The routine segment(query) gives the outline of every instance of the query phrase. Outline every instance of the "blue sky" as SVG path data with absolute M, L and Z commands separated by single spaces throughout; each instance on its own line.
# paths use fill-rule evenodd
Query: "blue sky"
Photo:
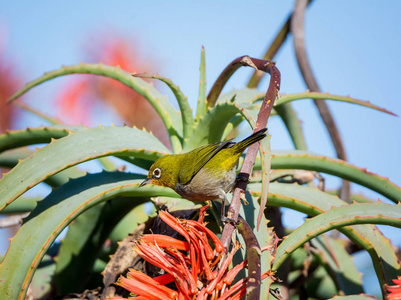
M 251 1 L 246 4 L 242 1 L 121 1 L 21 1 L 15 2 L 2 0 L 0 14 L 0 25 L 4 28 L 0 42 L 5 45 L 7 56 L 18 61 L 19 73 L 24 75 L 24 81 L 29 81 L 48 71 L 85 60 L 83 47 L 89 39 L 107 39 L 111 28 L 137 46 L 144 60 L 151 60 L 159 65 L 159 73 L 170 78 L 179 85 L 194 107 L 198 96 L 200 50 L 203 45 L 206 50 L 206 70 L 208 89 L 227 64 L 236 57 L 246 54 L 255 57 L 260 57 L 291 11 L 294 1 Z M 307 51 L 314 72 L 323 91 L 369 101 L 401 115 L 401 102 L 396 91 L 400 86 L 400 47 L 401 25 L 399 21 L 400 1 L 381 2 L 377 1 L 321 1 L 315 0 L 306 13 L 305 31 Z M 401 165 L 401 119 L 379 112 L 349 104 L 329 102 L 344 141 L 349 160 L 353 164 L 388 178 L 401 186 L 401 176 L 398 169 Z M 302 121 L 308 147 L 313 152 L 334 157 L 334 151 L 316 110 L 309 99 L 293 103 Z M 296 63 L 290 37 L 276 57 L 277 65 L 282 75 L 281 94 L 306 91 Z M 64 83 L 66 79 L 58 79 L 39 87 L 25 98 L 27 102 L 48 112 L 46 105 Z M 292 145 L 280 121 L 272 121 L 269 126 L 273 150 L 291 149 Z M 240 69 L 229 82 L 225 91 L 243 87 L 252 71 L 248 69 Z M 18 127 L 39 126 L 41 121 L 27 116 Z M 114 121 L 100 115 L 98 122 L 106 123 Z M 259 89 L 264 90 L 268 87 L 265 79 Z M 355 186 L 354 191 L 365 191 L 361 187 Z M 367 193 L 371 198 L 378 198 L 375 193 Z M 168 93 L 165 88 L 161 87 L 162 92 Z

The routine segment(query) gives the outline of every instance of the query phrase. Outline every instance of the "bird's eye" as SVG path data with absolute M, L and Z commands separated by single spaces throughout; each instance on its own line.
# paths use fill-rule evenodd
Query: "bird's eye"
M 153 176 L 158 179 L 159 177 L 160 179 L 161 174 L 161 170 L 158 168 L 156 168 L 153 172 Z

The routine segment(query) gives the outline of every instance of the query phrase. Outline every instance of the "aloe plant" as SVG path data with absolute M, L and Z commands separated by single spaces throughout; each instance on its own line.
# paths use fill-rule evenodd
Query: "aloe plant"
M 305 99 L 343 101 L 387 113 L 392 113 L 371 103 L 346 96 L 309 92 L 279 96 L 280 74 L 274 62 L 242 56 L 230 63 L 214 84 L 207 95 L 204 48 L 202 48 L 198 105 L 193 113 L 186 97 L 174 82 L 158 74 L 131 74 L 118 67 L 99 64 L 81 64 L 68 66 L 49 72 L 27 84 L 12 97 L 13 101 L 33 88 L 54 78 L 71 74 L 89 74 L 103 76 L 119 81 L 146 98 L 160 116 L 168 132 L 171 145 L 170 150 L 151 133 L 134 127 L 100 126 L 96 128 L 74 127 L 54 123 L 48 126 L 7 132 L 0 136 L 0 167 L 12 168 L 0 180 L 0 213 L 4 215 L 23 212 L 30 212 L 14 237 L 7 252 L 0 265 L 0 299 L 24 299 L 28 289 L 44 291 L 41 298 L 56 294 L 79 293 L 99 286 L 105 298 L 107 289 L 100 280 L 110 275 L 106 264 L 114 263 L 108 257 L 117 249 L 106 246 L 105 242 L 123 238 L 141 223 L 151 224 L 155 217 L 154 213 L 145 213 L 143 205 L 147 203 L 167 203 L 170 210 L 183 217 L 200 207 L 181 198 L 170 189 L 152 186 L 138 188 L 148 167 L 161 156 L 172 153 L 178 153 L 223 140 L 236 134 L 240 125 L 246 122 L 250 132 L 266 125 L 270 113 L 282 119 L 287 128 L 297 151 L 271 152 L 269 139 L 262 140 L 259 150 L 259 157 L 255 158 L 258 148 L 250 149 L 240 163 L 243 174 L 249 174 L 255 162 L 249 185 L 242 181 L 234 192 L 230 213 L 232 218 L 239 220 L 238 229 L 230 222 L 221 229 L 214 218 L 207 219 L 216 234 L 222 232 L 221 241 L 227 251 L 231 246 L 239 249 L 231 264 L 239 265 L 247 258 L 249 274 L 240 273 L 238 280 L 247 277 L 246 299 L 283 298 L 302 289 L 314 298 L 326 299 L 339 295 L 336 299 L 370 299 L 364 292 L 361 277 L 352 260 L 352 251 L 368 251 L 384 298 L 387 286 L 400 275 L 400 264 L 389 240 L 384 237 L 375 225 L 380 224 L 401 227 L 401 188 L 387 179 L 340 159 L 315 154 L 307 151 L 299 123 L 290 102 Z M 313 172 L 325 173 L 363 186 L 390 200 L 395 204 L 369 201 L 350 203 L 314 186 Z M 224 94 L 220 93 L 228 80 L 240 66 L 248 66 L 270 73 L 271 79 L 267 93 L 262 93 L 248 87 Z M 284 207 L 307 214 L 308 218 L 302 226 L 291 232 L 282 227 L 278 207 Z M 179 107 L 178 112 L 156 88 L 141 78 L 159 80 L 171 88 Z M 52 192 L 39 201 L 27 197 L 25 193 L 41 182 L 53 187 Z M 91 174 L 80 171 L 75 166 L 91 160 L 100 160 L 106 171 Z M 137 168 L 137 173 L 119 172 L 106 157 L 116 157 Z M 68 227 L 68 233 L 60 245 L 53 244 L 59 234 Z M 231 245 L 232 231 L 237 232 L 237 238 L 246 248 Z M 274 47 L 284 41 L 287 24 L 276 39 Z M 47 145 L 34 151 L 20 148 L 41 143 Z M 296 171 L 302 169 L 313 177 L 299 178 Z M 326 235 L 335 228 L 347 237 Z M 241 206 L 241 199 L 246 199 L 249 204 Z M 275 233 L 283 239 L 280 243 Z M 47 275 L 49 280 L 40 280 Z

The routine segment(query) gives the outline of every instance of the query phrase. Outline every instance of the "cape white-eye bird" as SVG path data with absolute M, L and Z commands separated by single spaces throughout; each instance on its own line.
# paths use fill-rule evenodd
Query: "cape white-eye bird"
M 256 132 L 242 141 L 235 143 L 229 140 L 197 148 L 187 153 L 166 155 L 156 160 L 149 170 L 148 177 L 139 185 L 141 187 L 147 184 L 152 184 L 171 188 L 184 198 L 194 202 L 200 202 L 210 200 L 218 200 L 222 201 L 222 217 L 224 213 L 224 205 L 227 203 L 226 194 L 232 190 L 236 182 L 236 171 L 239 158 L 246 148 L 266 137 L 265 128 Z

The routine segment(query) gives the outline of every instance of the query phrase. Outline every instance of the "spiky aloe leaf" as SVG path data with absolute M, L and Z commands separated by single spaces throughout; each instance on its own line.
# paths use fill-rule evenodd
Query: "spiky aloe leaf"
M 218 101 L 220 103 L 224 103 L 234 98 L 235 96 L 235 100 L 239 102 L 246 102 L 250 105 L 259 105 L 254 103 L 260 100 L 263 100 L 265 93 L 262 93 L 255 89 L 246 88 L 238 90 L 234 90 L 228 93 L 223 94 L 219 96 Z
M 270 139 L 271 135 L 269 135 L 260 142 L 260 147 L 261 155 L 260 155 L 262 163 L 262 188 L 259 213 L 257 219 L 257 231 L 259 228 L 267 201 L 269 191 L 270 175 L 271 158 Z
M 27 190 L 51 176 L 67 168 L 82 162 L 101 157 L 112 155 L 131 155 L 140 158 L 154 160 L 170 151 L 156 138 L 152 135 L 136 128 L 122 127 L 100 127 L 72 133 L 66 137 L 53 141 L 48 145 L 36 151 L 26 159 L 21 162 L 0 180 L 0 193 L 2 196 L 0 200 L 0 211 Z
M 202 116 L 206 113 L 208 106 L 207 107 L 206 94 L 206 79 L 205 54 L 205 50 L 203 46 L 202 47 L 201 55 L 200 74 L 200 78 L 199 93 L 198 104 L 196 114 L 196 121 L 199 121 Z
M 1 135 L 0 136 L 0 152 L 7 150 L 25 146 L 45 143 L 49 143 L 53 139 L 58 139 L 66 136 L 70 133 L 78 130 L 83 129 L 83 127 L 55 126 L 50 127 L 29 128 L 21 130 L 9 131 Z
M 226 140 L 231 133 L 245 120 L 242 115 L 236 115 L 229 121 L 223 133 L 221 141 L 222 140 Z
M 66 237 L 62 240 L 56 263 L 56 285 L 58 294 L 64 294 L 83 291 L 91 277 L 93 268 L 96 260 L 102 250 L 104 243 L 117 223 L 133 208 L 137 206 L 138 204 L 148 200 L 148 198 L 143 199 L 138 197 L 133 198 L 125 197 L 120 197 L 99 204 L 86 211 L 76 218 L 72 224 L 70 224 Z
M 278 100 L 276 105 L 279 105 L 290 102 L 296 100 L 307 99 L 326 100 L 324 99 L 332 100 L 354 104 L 374 109 L 383 112 L 396 116 L 394 113 L 383 108 L 381 108 L 367 101 L 360 100 L 346 96 L 333 95 L 329 93 L 309 92 L 308 90 L 307 92 L 294 94 L 282 95 Z
M 51 117 L 51 116 L 39 111 L 32 107 L 24 103 L 17 101 L 16 100 L 13 104 L 23 109 L 24 110 L 29 112 L 37 116 L 38 117 L 43 119 L 51 124 L 56 125 L 61 123 L 58 119 Z
M 141 73 L 139 74 L 133 74 L 134 77 L 146 78 L 150 78 L 157 79 L 163 82 L 168 86 L 175 96 L 179 106 L 182 118 L 183 128 L 183 137 L 184 141 L 190 137 L 192 133 L 192 129 L 194 125 L 194 119 L 192 114 L 192 110 L 190 107 L 186 96 L 183 94 L 178 85 L 176 85 L 168 78 L 158 75 L 160 74 Z
M 293 251 L 308 241 L 321 234 L 328 231 L 350 225 L 365 224 L 376 224 L 387 225 L 401 228 L 401 220 L 399 216 L 401 215 L 401 204 L 395 205 L 387 204 L 380 202 L 374 203 L 354 203 L 351 205 L 339 207 L 334 207 L 329 211 L 321 214 L 305 221 L 306 222 L 289 235 L 285 237 L 277 249 L 275 261 L 271 270 L 276 270 Z
M 113 229 L 109 237 L 110 241 L 119 242 L 125 239 L 130 233 L 134 232 L 139 225 L 144 223 L 148 221 L 150 217 L 156 216 L 156 210 L 153 205 L 149 210 L 149 206 L 145 208 L 146 204 L 140 205 L 134 208 L 127 214 L 120 221 Z
M 48 255 L 45 255 L 42 260 L 37 269 L 33 277 L 31 287 L 32 292 L 31 297 L 34 299 L 49 299 L 52 292 L 54 279 L 54 275 L 55 265 L 54 258 Z
M 33 274 L 41 259 L 60 232 L 73 220 L 90 208 L 105 201 L 118 197 L 136 197 L 136 205 L 143 203 L 153 196 L 164 196 L 177 197 L 176 193 L 169 189 L 152 186 L 145 186 L 137 189 L 142 180 L 143 176 L 135 174 L 117 172 L 92 174 L 72 180 L 66 184 L 54 190 L 42 201 L 38 205 L 26 220 L 12 240 L 6 255 L 0 265 L 0 299 L 24 299 L 28 286 Z
M 27 148 L 22 148 L 18 149 L 15 149 L 8 151 L 4 153 L 0 153 L 0 167 L 8 168 L 12 168 L 16 166 L 20 160 L 24 159 L 33 153 L 32 151 Z
M 182 124 L 180 115 L 168 101 L 166 96 L 159 93 L 152 85 L 141 79 L 132 77 L 130 73 L 123 70 L 119 66 L 114 67 L 101 64 L 84 64 L 82 63 L 78 65 L 64 66 L 59 69 L 46 73 L 42 76 L 30 82 L 12 96 L 10 102 L 19 97 L 34 87 L 42 83 L 60 76 L 72 74 L 91 74 L 103 76 L 114 79 L 131 88 L 146 98 L 155 109 L 163 121 L 169 134 L 173 148 L 174 149 L 181 149 L 180 140 L 182 137 Z
M 18 148 L 20 149 L 15 149 L 8 151 L 4 153 L 0 153 L 0 167 L 14 168 L 18 164 L 20 160 L 22 160 L 26 158 L 33 153 L 33 152 L 25 148 Z M 82 171 L 75 167 L 71 167 L 64 170 L 50 177 L 43 181 L 45 183 L 52 187 L 56 187 L 61 185 L 65 183 L 72 178 L 77 178 L 86 174 Z
M 306 144 L 304 136 L 301 125 L 296 113 L 292 107 L 290 103 L 283 103 L 283 104 L 275 106 L 275 110 L 279 115 L 286 127 L 295 147 L 295 149 L 300 150 L 307 150 Z
M 219 103 L 213 107 L 208 109 L 204 116 L 200 118 L 197 126 L 193 129 L 193 133 L 185 144 L 184 151 L 188 151 L 201 146 L 214 143 L 221 141 L 225 129 L 227 125 L 234 116 L 239 113 L 239 109 L 231 103 L 227 102 L 225 103 Z
M 345 249 L 343 241 L 345 240 L 333 239 L 326 235 L 321 235 L 313 240 L 313 246 L 318 249 L 322 261 L 322 265 L 326 266 L 332 270 L 336 278 L 335 278 L 341 291 L 343 291 L 345 295 L 350 295 L 363 293 L 362 280 L 362 274 L 358 272 L 352 258 Z
M 258 202 L 258 197 L 252 197 L 247 191 L 246 196 L 248 203 L 245 207 L 241 205 L 240 211 L 240 215 L 242 215 L 253 230 L 253 232 L 259 243 L 260 248 L 271 246 L 274 242 L 274 238 L 273 233 L 271 228 L 267 228 L 268 222 L 264 214 L 260 218 L 260 211 L 262 211 Z M 260 254 L 261 268 L 262 273 L 269 271 L 271 267 L 274 257 L 270 251 L 265 251 Z M 260 299 L 268 299 L 269 293 L 269 288 L 273 281 L 271 278 L 267 278 L 262 281 L 260 293 Z M 247 257 L 246 248 L 241 249 L 242 255 L 241 257 L 237 257 L 233 264 L 238 264 L 242 261 Z M 241 244 L 245 244 L 241 235 L 237 234 L 237 238 Z M 257 228 L 257 224 L 262 224 L 262 231 Z
M 255 93 L 255 90 L 247 89 L 244 90 L 235 91 L 222 95 L 219 99 L 218 103 L 213 107 L 208 109 L 204 116 L 200 117 L 198 121 L 198 125 L 195 127 L 192 135 L 187 142 L 184 150 L 187 151 L 197 147 L 217 142 L 222 140 L 227 126 L 235 116 L 241 117 L 237 120 L 242 121 L 244 117 L 254 129 L 256 118 L 259 111 L 259 106 L 251 104 L 255 95 L 259 95 L 259 93 Z M 239 114 L 243 117 L 238 116 Z
M 293 151 L 289 152 L 274 152 L 272 155 L 272 169 L 301 169 L 321 172 L 336 176 L 361 185 L 379 193 L 394 202 L 397 203 L 401 201 L 401 188 L 393 183 L 388 179 L 352 165 L 344 161 L 323 156 L 319 156 L 311 153 L 307 153 L 300 151 Z
M 390 241 L 382 235 L 380 231 L 373 225 L 356 225 L 337 229 L 355 243 L 366 250 L 371 257 L 378 279 L 382 286 L 385 283 L 391 283 L 391 279 L 396 278 L 401 268 L 400 264 L 392 248 Z M 283 207 L 291 208 L 309 215 L 314 216 L 327 211 L 334 207 L 340 207 L 348 204 L 339 198 L 320 191 L 318 189 L 299 186 L 295 184 L 286 184 L 272 183 L 270 186 L 268 201 L 269 205 Z M 260 195 L 260 184 L 250 184 L 247 189 L 253 194 Z
M 335 95 L 328 93 L 311 92 L 307 91 L 308 92 L 291 94 L 282 95 L 278 98 L 277 103 L 274 105 L 277 106 L 297 100 L 307 99 L 326 100 L 331 100 L 348 103 L 355 104 L 373 109 L 397 116 L 394 113 L 386 109 L 377 106 L 367 101 L 360 100 L 346 96 Z M 252 103 L 263 100 L 265 95 L 266 94 L 258 92 L 254 89 L 245 88 L 244 91 L 250 93 L 250 91 L 253 91 L 253 97 L 247 99 L 252 99 Z
M 357 295 L 343 296 L 339 296 L 337 295 L 332 298 L 328 299 L 329 300 L 368 300 L 377 299 L 376 297 L 365 294 L 359 294 Z
M 18 201 L 15 201 L 5 208 L 0 212 L 1 215 L 6 214 L 24 213 L 32 211 L 36 206 L 38 201 L 40 201 L 44 198 L 40 197 L 24 197 L 22 196 L 18 198 Z

